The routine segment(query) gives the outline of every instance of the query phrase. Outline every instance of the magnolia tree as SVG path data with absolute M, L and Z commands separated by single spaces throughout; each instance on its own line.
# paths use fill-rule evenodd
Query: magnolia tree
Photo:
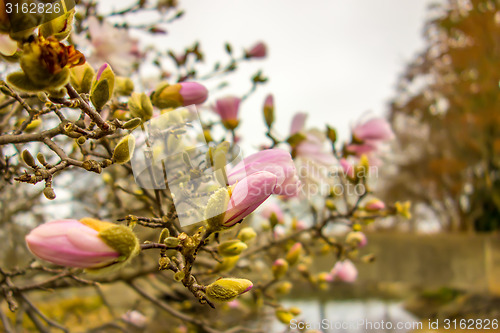
M 262 113 L 268 139 L 257 153 L 245 156 L 239 147 L 240 106 L 268 79 L 260 72 L 251 77 L 251 90 L 240 96 L 220 96 L 219 89 L 208 92 L 209 82 L 233 73 L 242 63 L 267 57 L 266 45 L 260 42 L 238 54 L 226 43 L 229 61 L 224 65 L 217 63 L 209 72 L 201 73 L 204 54 L 198 42 L 181 53 L 143 48 L 128 33 L 163 35 L 166 26 L 183 15 L 175 1 L 142 1 L 120 11 L 101 13 L 95 1 L 66 2 L 0 1 L 0 48 L 3 70 L 0 85 L 0 161 L 2 196 L 2 239 L 4 243 L 0 283 L 4 301 L 0 313 L 5 332 L 24 330 L 100 331 L 259 332 L 268 330 L 270 315 L 287 327 L 292 319 L 300 320 L 300 308 L 282 306 L 282 299 L 297 285 L 327 290 L 333 283 L 352 283 L 357 277 L 356 265 L 372 261 L 375 255 L 358 250 L 368 242 L 361 229 L 378 218 L 393 215 L 409 216 L 409 203 L 386 204 L 372 195 L 373 179 L 381 162 L 380 147 L 394 136 L 386 120 L 376 118 L 366 119 L 354 126 L 349 142 L 338 142 L 334 128 L 312 129 L 305 127 L 306 113 L 295 115 L 289 133 L 277 133 L 273 127 L 277 117 L 272 94 L 263 101 Z M 321 272 L 313 266 L 315 256 L 332 255 L 331 270 Z M 158 19 L 145 25 L 133 25 L 127 16 L 143 12 Z M 143 67 L 156 68 L 156 75 L 145 77 Z M 66 185 L 58 197 L 58 181 Z

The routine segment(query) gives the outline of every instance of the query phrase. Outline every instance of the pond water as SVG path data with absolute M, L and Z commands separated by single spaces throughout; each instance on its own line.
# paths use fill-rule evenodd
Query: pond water
M 284 307 L 298 307 L 303 311 L 290 325 L 292 332 L 297 332 L 301 328 L 316 330 L 327 333 L 374 333 L 383 332 L 404 333 L 411 332 L 421 327 L 418 319 L 403 308 L 402 303 L 393 301 L 375 300 L 329 301 L 322 303 L 313 300 L 307 301 L 294 300 L 292 301 L 286 301 L 282 303 Z M 272 332 L 282 332 L 286 331 L 287 327 L 276 320 L 272 325 Z

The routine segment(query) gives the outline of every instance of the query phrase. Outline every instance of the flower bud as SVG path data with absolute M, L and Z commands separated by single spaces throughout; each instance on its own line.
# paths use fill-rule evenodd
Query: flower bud
M 298 261 L 301 255 L 302 251 L 302 244 L 300 243 L 295 243 L 289 250 L 286 256 L 286 260 L 289 264 L 291 266 L 295 265 Z
M 227 257 L 240 255 L 246 248 L 247 250 L 247 245 L 241 241 L 239 240 L 230 240 L 222 243 L 218 246 L 218 253 L 222 256 Z
M 271 128 L 273 123 L 275 119 L 274 114 L 274 102 L 273 95 L 270 94 L 266 97 L 263 109 L 264 117 L 266 124 L 268 128 Z
M 364 233 L 359 231 L 352 231 L 347 234 L 346 239 L 346 243 L 352 246 L 357 247 L 362 247 L 366 246 L 367 242 L 367 239 Z
M 163 240 L 163 244 L 164 244 L 169 247 L 175 248 L 176 247 L 180 244 L 180 240 L 176 237 L 167 237 Z
M 327 125 L 327 127 L 326 134 L 328 138 L 331 142 L 331 143 L 335 143 L 337 139 L 337 134 L 335 129 Z
M 124 123 L 123 126 L 124 129 L 132 130 L 134 129 L 142 123 L 140 122 L 142 122 L 140 118 L 134 118 Z
M 247 279 L 227 278 L 223 278 L 218 280 L 207 286 L 205 293 L 208 298 L 214 301 L 219 302 L 226 302 L 230 301 L 234 299 L 238 296 L 252 289 L 253 283 Z
M 300 308 L 296 307 L 291 307 L 290 309 L 289 307 L 289 312 L 293 314 L 295 316 L 297 316 L 301 314 L 302 312 Z
M 284 324 L 289 325 L 291 320 L 293 320 L 294 316 L 291 312 L 282 308 L 278 308 L 275 313 L 276 317 L 280 322 Z
M 238 239 L 246 243 L 255 238 L 257 234 L 256 233 L 253 228 L 249 227 L 248 227 L 241 229 L 238 234 Z
M 220 262 L 216 265 L 215 270 L 217 272 L 224 272 L 231 271 L 236 265 L 239 259 L 239 256 L 232 256 L 230 257 L 226 257 Z
M 91 269 L 97 269 L 116 264 L 126 262 L 139 253 L 140 248 L 138 240 L 132 230 L 125 226 L 89 218 L 85 218 L 78 221 L 73 219 L 52 221 L 41 225 L 32 230 L 26 237 L 26 242 L 31 252 L 36 256 L 42 259 L 58 265 Z
M 323 273 L 319 273 L 317 279 L 320 282 L 331 282 L 333 281 L 333 277 L 330 273 L 326 272 L 321 272 Z
M 128 105 L 130 113 L 133 117 L 137 117 L 145 121 L 151 119 L 153 112 L 153 106 L 149 97 L 144 93 L 133 93 L 128 102 Z
M 119 96 L 130 96 L 134 89 L 134 85 L 133 81 L 129 78 L 117 76 L 115 78 L 115 88 L 114 93 Z
M 49 200 L 54 200 L 56 197 L 56 195 L 52 187 L 45 187 L 43 191 L 44 196 Z
M 89 93 L 91 88 L 93 79 L 94 79 L 95 73 L 94 69 L 87 62 L 81 66 L 77 66 L 70 69 L 70 82 L 77 92 L 82 93 Z
M 124 321 L 133 325 L 134 327 L 139 328 L 145 328 L 147 324 L 147 318 L 140 312 L 136 310 L 132 310 L 134 311 L 128 311 L 121 317 L 123 321 Z
M 70 34 L 72 30 L 73 19 L 75 12 L 74 8 L 63 15 L 62 15 L 50 21 L 40 25 L 39 30 L 39 34 L 46 38 L 53 36 L 59 41 L 65 40 Z
M 287 261 L 283 259 L 279 258 L 281 259 L 277 259 L 273 264 L 272 269 L 273 275 L 275 280 L 277 280 L 283 277 L 287 273 L 288 269 L 289 266 Z
M 32 168 L 35 168 L 36 166 L 35 160 L 34 159 L 30 152 L 27 150 L 23 150 L 22 153 L 22 158 L 25 164 Z
M 276 289 L 275 289 L 278 294 L 285 295 L 289 294 L 293 286 L 291 282 L 287 281 L 283 281 L 277 285 Z
M 267 49 L 266 45 L 262 42 L 259 42 L 253 46 L 250 50 L 246 51 L 245 52 L 245 58 L 262 58 L 266 57 L 267 53 Z
M 221 118 L 223 124 L 226 129 L 233 130 L 239 125 L 238 116 L 241 99 L 237 97 L 229 96 L 224 98 L 218 99 L 213 107 L 214 112 L 218 114 Z
M 37 157 L 37 160 L 43 165 L 45 165 L 47 163 L 44 155 L 40 152 L 39 152 L 36 157 Z
M 98 110 L 102 109 L 112 96 L 114 89 L 115 75 L 111 68 L 108 64 L 103 64 L 99 69 L 94 79 L 90 93 L 91 100 L 94 105 Z
M 337 261 L 330 273 L 338 280 L 351 283 L 355 281 L 357 277 L 357 270 L 353 263 L 349 260 L 348 259 L 341 261 Z
M 129 161 L 134 152 L 135 144 L 135 137 L 132 135 L 127 135 L 119 141 L 114 150 L 113 154 L 112 159 L 114 163 L 123 164 Z
M 201 104 L 208 98 L 208 90 L 202 85 L 196 82 L 182 82 L 170 86 L 168 83 L 163 83 L 158 86 L 151 97 L 152 103 L 159 108 L 173 108 L 195 104 Z
M 380 200 L 375 198 L 376 199 L 372 199 L 367 202 L 364 207 L 365 210 L 371 212 L 377 212 L 382 210 L 385 209 L 385 205 L 383 201 Z

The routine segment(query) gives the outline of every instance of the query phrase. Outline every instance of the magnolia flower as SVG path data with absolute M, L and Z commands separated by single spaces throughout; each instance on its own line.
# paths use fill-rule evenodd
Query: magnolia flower
M 358 273 L 356 268 L 350 260 L 346 259 L 342 261 L 337 261 L 330 273 L 331 273 L 333 277 L 341 281 L 351 283 L 355 281 L 357 277 Z
M 363 232 L 359 231 L 350 231 L 346 236 L 346 243 L 360 248 L 366 246 L 367 244 L 367 240 L 366 236 Z
M 116 28 L 107 22 L 100 23 L 96 17 L 92 16 L 88 18 L 88 30 L 90 37 L 90 43 L 94 50 L 88 60 L 91 64 L 109 63 L 117 74 L 122 75 L 126 75 L 130 73 L 134 65 L 137 61 L 139 57 L 138 48 L 138 41 L 130 37 L 127 29 Z
M 239 107 L 241 100 L 240 98 L 232 96 L 218 99 L 213 107 L 213 111 L 219 115 L 225 127 L 229 129 L 233 129 L 237 127 L 239 122 L 238 117 Z
M 213 301 L 218 302 L 228 302 L 234 300 L 238 296 L 252 289 L 253 283 L 246 279 L 226 278 L 222 278 L 217 280 L 211 284 L 207 286 L 206 291 L 206 296 Z
M 138 240 L 131 230 L 125 226 L 91 219 L 84 219 L 80 221 L 71 219 L 52 221 L 41 225 L 32 230 L 26 237 L 26 242 L 29 249 L 34 255 L 42 259 L 58 265 L 82 268 L 101 268 L 130 258 L 136 255 L 139 250 Z
M 245 57 L 248 58 L 262 58 L 266 57 L 267 53 L 267 48 L 265 43 L 261 42 L 256 43 L 251 49 L 245 52 Z
M 231 191 L 231 195 L 229 201 L 224 217 L 223 225 L 227 227 L 231 226 L 240 221 L 251 213 L 265 201 L 269 196 L 273 194 L 277 185 L 277 176 L 267 171 L 259 171 L 244 178 L 237 183 Z
M 274 174 L 277 178 L 277 184 L 272 193 L 285 196 L 292 197 L 297 195 L 299 191 L 300 183 L 293 161 L 289 153 L 280 149 L 269 149 L 267 150 L 263 150 L 249 156 L 228 171 L 228 178 L 229 184 L 233 184 L 247 176 L 260 171 L 266 171 Z
M 372 212 L 376 212 L 385 209 L 385 203 L 382 201 L 378 199 L 375 198 L 370 200 L 364 205 L 365 210 Z
M 344 175 L 350 178 L 354 178 L 355 174 L 354 166 L 348 161 L 345 159 L 343 158 L 339 160 L 339 162 L 342 168 Z
M 357 125 L 353 128 L 353 134 L 357 140 L 366 141 L 385 141 L 390 140 L 394 138 L 394 134 L 391 128 L 389 123 L 384 119 L 380 118 L 373 118 L 365 122 Z
M 151 97 L 152 103 L 159 108 L 175 108 L 177 107 L 203 103 L 208 98 L 208 91 L 206 87 L 196 82 L 183 82 L 171 85 L 167 82 L 161 82 L 156 88 Z
M 326 142 L 326 138 L 324 134 L 317 131 L 312 130 L 305 132 L 305 124 L 308 114 L 299 112 L 295 114 L 294 118 L 292 120 L 290 131 L 290 136 L 298 133 L 303 132 L 305 139 L 297 144 L 299 145 L 294 147 L 295 157 L 304 159 L 306 161 L 311 161 L 317 164 L 327 166 L 333 165 L 336 161 L 336 160 L 332 154 L 324 149 L 324 143 Z

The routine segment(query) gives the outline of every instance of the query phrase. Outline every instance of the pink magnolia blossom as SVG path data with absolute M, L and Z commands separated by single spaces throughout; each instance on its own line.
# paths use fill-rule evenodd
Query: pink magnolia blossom
M 356 139 L 363 141 L 385 141 L 390 140 L 394 138 L 394 134 L 387 120 L 380 118 L 373 118 L 365 122 L 357 125 L 353 130 L 353 134 Z
M 250 214 L 264 202 L 268 197 L 274 193 L 278 179 L 276 175 L 266 171 L 258 171 L 247 176 L 237 182 L 231 190 L 231 194 L 222 225 L 225 227 L 230 227 L 237 223 Z
M 250 50 L 246 52 L 246 57 L 249 58 L 262 58 L 266 57 L 267 53 L 267 49 L 266 44 L 263 43 L 263 42 L 259 42 L 253 46 Z
M 273 189 L 273 194 L 282 195 L 289 197 L 293 197 L 297 195 L 300 188 L 300 184 L 294 163 L 289 153 L 280 149 L 266 149 L 249 156 L 228 171 L 228 178 L 229 184 L 233 184 L 247 176 L 260 171 L 266 171 L 274 174 L 277 178 L 277 186 Z
M 196 104 L 200 104 L 206 101 L 208 97 L 208 91 L 206 87 L 196 82 L 180 82 L 181 88 L 179 92 L 182 97 L 183 101 L 183 105 L 186 106 Z
M 334 266 L 330 273 L 332 274 L 332 276 L 338 280 L 351 283 L 355 281 L 357 277 L 358 273 L 356 268 L 350 260 L 346 259 L 342 261 L 337 261 Z
M 379 211 L 385 209 L 385 203 L 382 201 L 378 199 L 371 199 L 364 205 L 365 210 L 373 212 Z
M 353 245 L 360 248 L 366 246 L 368 241 L 366 236 L 363 232 L 359 231 L 352 231 L 347 234 L 346 238 L 346 242 L 349 244 Z
M 272 94 L 268 94 L 265 99 L 264 104 L 264 108 L 270 108 L 270 109 L 274 108 L 274 98 Z
M 237 121 L 238 117 L 239 107 L 241 100 L 239 97 L 229 96 L 224 98 L 218 99 L 213 107 L 214 112 L 215 112 L 220 116 L 223 121 Z
M 332 154 L 324 149 L 324 145 L 326 138 L 322 136 L 319 132 L 312 130 L 305 133 L 305 124 L 308 114 L 299 112 L 293 117 L 290 130 L 290 136 L 295 134 L 301 132 L 305 135 L 306 139 L 298 144 L 295 148 L 295 153 L 297 158 L 301 158 L 307 161 L 311 161 L 317 164 L 328 166 L 333 165 L 336 160 Z
M 26 242 L 30 251 L 36 256 L 42 259 L 58 265 L 82 268 L 95 268 L 107 265 L 116 261 L 121 254 L 109 246 L 99 237 L 98 231 L 88 226 L 77 220 L 69 219 L 52 221 L 41 225 L 32 230 L 26 237 Z
M 278 223 L 283 224 L 284 222 L 284 216 L 283 212 L 278 204 L 274 203 L 269 203 L 271 204 L 266 205 L 262 211 L 261 214 L 264 218 L 268 219 L 272 216 L 273 212 L 275 214 L 278 221 Z

